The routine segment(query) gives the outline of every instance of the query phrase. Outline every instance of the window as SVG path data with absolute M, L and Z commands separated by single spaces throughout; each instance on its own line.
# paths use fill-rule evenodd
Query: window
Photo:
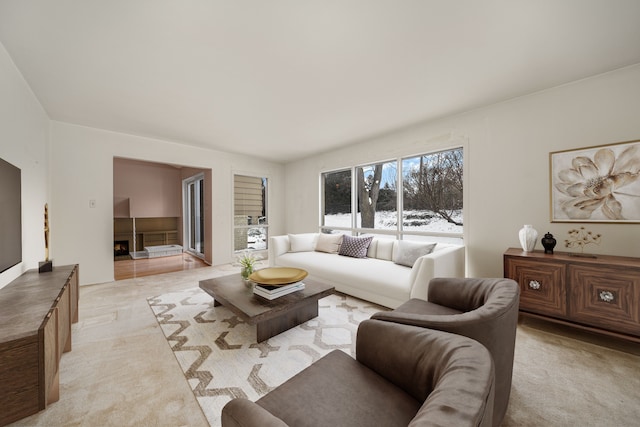
M 266 198 L 267 196 L 267 178 L 239 175 L 234 175 L 234 251 L 248 250 L 263 250 L 267 248 L 268 231 L 267 210 Z
M 355 171 L 357 178 L 357 220 L 356 224 L 358 228 L 396 230 L 398 221 L 397 210 L 396 180 L 397 182 L 397 162 L 380 163 L 372 165 L 357 167 Z
M 463 147 L 451 149 L 385 162 L 355 167 L 351 169 L 325 173 L 321 175 L 323 200 L 321 228 L 323 232 L 345 231 L 354 234 L 376 234 L 381 236 L 420 239 L 430 236 L 458 239 L 463 235 Z
M 403 230 L 410 230 L 429 231 L 451 233 L 463 233 L 463 153 L 462 148 L 452 150 L 442 151 L 402 160 L 403 186 Z
M 352 205 L 351 196 L 351 170 L 344 170 L 335 172 L 326 173 L 322 175 L 323 199 L 323 206 L 322 225 L 339 229 L 342 228 L 351 228 L 351 203 Z

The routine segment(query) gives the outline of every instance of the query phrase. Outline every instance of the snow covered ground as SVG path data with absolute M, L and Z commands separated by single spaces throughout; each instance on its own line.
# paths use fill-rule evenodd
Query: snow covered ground
M 412 230 L 430 232 L 459 233 L 463 233 L 463 227 L 452 224 L 430 211 L 414 210 L 404 211 L 403 220 L 403 230 L 408 232 Z M 388 211 L 380 211 L 375 213 L 375 229 L 395 230 L 397 227 L 397 213 Z M 334 214 L 325 216 L 325 227 L 351 227 L 351 214 Z M 462 211 L 460 210 L 455 213 L 454 217 L 457 221 L 462 222 Z M 358 216 L 358 227 L 360 224 L 360 219 Z
M 410 231 L 437 232 L 448 233 L 463 233 L 463 227 L 450 223 L 439 216 L 430 211 L 414 210 L 404 211 L 403 222 L 403 231 Z M 257 227 L 249 229 L 248 234 L 248 249 L 265 250 L 267 246 L 266 228 Z M 375 217 L 375 229 L 395 230 L 397 227 L 397 212 L 378 211 Z M 336 227 L 351 228 L 351 214 L 334 214 L 325 216 L 325 228 Z M 455 213 L 454 217 L 457 221 L 462 222 L 462 211 L 460 210 Z M 360 219 L 358 216 L 358 227 L 360 224 Z

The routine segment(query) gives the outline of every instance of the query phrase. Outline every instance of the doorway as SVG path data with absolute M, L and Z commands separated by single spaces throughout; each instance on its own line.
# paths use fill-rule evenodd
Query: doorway
M 177 271 L 210 265 L 212 261 L 211 214 L 211 194 L 206 194 L 205 188 L 211 190 L 212 170 L 172 164 L 152 162 L 143 160 L 114 157 L 114 186 L 114 276 L 117 280 L 172 271 Z M 149 247 L 158 248 L 171 245 L 172 255 L 166 253 L 160 257 L 154 252 L 156 259 L 148 259 Z M 189 201 L 189 210 L 185 209 L 185 201 Z M 147 257 L 141 255 L 147 252 Z

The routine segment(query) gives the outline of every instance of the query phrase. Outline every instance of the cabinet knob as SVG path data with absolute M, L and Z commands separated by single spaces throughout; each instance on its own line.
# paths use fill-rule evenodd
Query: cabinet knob
M 541 284 L 536 280 L 531 280 L 528 285 L 530 289 L 534 290 L 538 290 L 541 288 Z
M 609 291 L 600 291 L 599 295 L 599 299 L 604 302 L 608 303 L 613 302 L 615 298 L 613 293 Z

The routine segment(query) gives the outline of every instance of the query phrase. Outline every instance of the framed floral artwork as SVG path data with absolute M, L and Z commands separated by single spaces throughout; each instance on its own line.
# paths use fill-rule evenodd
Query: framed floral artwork
M 550 169 L 551 222 L 591 222 L 614 223 L 640 223 L 640 140 L 570 150 L 550 152 Z

